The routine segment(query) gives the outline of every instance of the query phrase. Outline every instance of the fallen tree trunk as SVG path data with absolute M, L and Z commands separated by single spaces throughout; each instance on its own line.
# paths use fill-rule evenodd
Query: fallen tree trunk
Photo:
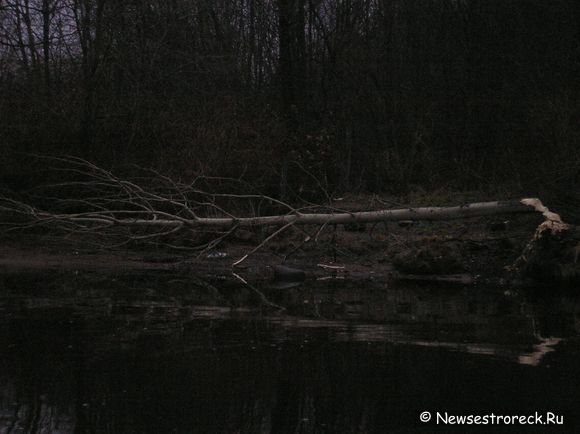
M 410 220 L 449 220 L 465 218 L 520 213 L 541 213 L 545 220 L 538 228 L 522 254 L 512 266 L 508 267 L 510 271 L 541 281 L 580 281 L 580 230 L 563 222 L 559 215 L 549 210 L 537 199 L 520 199 L 522 200 L 485 202 L 449 207 L 430 207 L 354 212 L 314 213 L 310 214 L 298 213 L 283 215 L 238 218 L 234 217 L 202 218 L 193 218 L 189 219 L 163 212 L 164 218 L 158 218 L 160 213 L 153 209 L 149 210 L 150 218 L 118 218 L 115 211 L 103 211 L 78 214 L 55 214 L 37 210 L 27 205 L 5 200 L 1 207 L 5 210 L 15 211 L 28 217 L 31 225 L 62 224 L 71 224 L 75 227 L 81 226 L 102 228 L 115 226 L 142 227 L 158 227 L 160 232 L 144 236 L 134 236 L 133 240 L 166 235 L 182 229 L 207 226 L 229 228 L 225 235 L 231 234 L 236 227 L 282 226 L 262 243 L 238 261 L 234 262 L 233 266 L 240 265 L 244 260 L 266 244 L 272 238 L 293 225 L 324 225 Z M 207 246 L 213 247 L 226 236 L 220 236 Z
M 108 236 L 118 242 L 113 247 L 132 242 L 159 242 L 168 238 L 183 240 L 195 239 L 194 233 L 201 234 L 202 244 L 183 248 L 187 250 L 207 251 L 214 248 L 239 228 L 279 227 L 260 244 L 233 265 L 238 265 L 281 233 L 296 225 L 319 225 L 320 229 L 314 240 L 325 227 L 341 224 L 371 223 L 394 221 L 439 221 L 509 214 L 536 213 L 543 215 L 545 221 L 541 224 L 532 240 L 512 269 L 528 275 L 567 276 L 579 277 L 580 236 L 577 229 L 565 224 L 558 214 L 551 211 L 535 198 L 474 203 L 457 206 L 407 208 L 352 212 L 328 206 L 297 208 L 273 198 L 258 194 L 244 194 L 216 193 L 200 187 L 208 184 L 207 179 L 200 177 L 187 184 L 177 182 L 153 171 L 145 171 L 148 176 L 130 180 L 122 179 L 110 172 L 84 160 L 72 157 L 48 158 L 52 162 L 62 163 L 65 167 L 60 169 L 78 179 L 45 187 L 52 193 L 42 196 L 38 202 L 47 204 L 54 211 L 40 209 L 22 201 L 0 197 L 0 210 L 7 218 L 0 222 L 8 230 L 42 226 L 56 227 L 68 234 L 84 234 L 103 239 Z M 275 215 L 259 215 L 262 202 L 276 209 L 270 212 Z M 239 191 L 246 192 L 250 186 L 235 180 Z M 164 244 L 180 250 L 182 244 Z M 251 211 L 239 215 L 233 214 L 244 209 Z M 175 235 L 182 231 L 188 232 L 187 236 Z M 202 236 L 210 236 L 209 243 Z M 305 242 L 313 237 L 307 236 Z
M 202 218 L 189 221 L 188 224 L 224 227 L 230 227 L 236 225 L 243 227 L 274 226 L 283 226 L 288 224 L 309 225 L 363 223 L 369 223 L 387 221 L 416 220 L 428 221 L 441 220 L 449 220 L 503 214 L 542 212 L 543 204 L 537 199 L 525 199 L 521 200 L 482 202 L 450 207 L 427 207 L 355 212 L 325 213 L 302 213 L 298 212 L 294 214 L 240 218 Z M 553 217 L 560 218 L 555 214 L 551 213 Z
M 539 199 L 526 199 L 483 202 L 447 207 L 427 207 L 351 212 L 330 207 L 318 206 L 318 210 L 326 208 L 328 212 L 306 212 L 274 198 L 256 194 L 225 194 L 205 191 L 198 186 L 202 181 L 195 179 L 189 184 L 179 183 L 154 171 L 145 171 L 151 178 L 140 178 L 136 181 L 119 178 L 111 172 L 82 159 L 71 157 L 41 157 L 65 166 L 59 170 L 81 177 L 78 181 L 66 182 L 46 187 L 56 191 L 52 202 L 59 209 L 79 209 L 83 212 L 61 213 L 39 209 L 27 203 L 0 197 L 0 210 L 16 213 L 32 224 L 50 224 L 69 223 L 82 226 L 127 226 L 160 228 L 165 231 L 202 227 L 221 228 L 302 225 L 328 225 L 409 220 L 436 221 L 505 214 L 539 212 L 548 220 L 563 225 L 559 216 L 546 208 Z M 248 216 L 234 215 L 242 207 L 224 206 L 223 200 L 243 201 L 253 209 L 253 201 L 263 201 L 285 210 L 285 214 Z M 147 186 L 141 184 L 145 180 Z
M 326 225 L 410 220 L 421 221 L 438 221 L 460 219 L 495 215 L 538 212 L 544 215 L 546 219 L 556 225 L 567 226 L 561 220 L 559 215 L 548 210 L 539 199 L 523 199 L 517 200 L 482 202 L 449 207 L 427 207 L 379 210 L 374 211 L 320 213 L 304 213 L 297 211 L 291 214 L 281 215 L 249 217 L 203 217 L 185 218 L 152 209 L 145 211 L 105 211 L 68 214 L 57 214 L 33 210 L 29 210 L 29 216 L 34 218 L 38 222 L 50 223 L 67 222 L 90 225 L 111 225 L 166 227 L 198 227 L 202 226 L 223 228 L 240 227 L 251 227 L 297 225 Z M 148 218 L 120 218 L 116 215 L 134 214 L 148 215 Z

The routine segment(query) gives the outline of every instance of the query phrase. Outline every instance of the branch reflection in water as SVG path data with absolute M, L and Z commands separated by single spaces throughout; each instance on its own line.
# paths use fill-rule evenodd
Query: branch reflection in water
M 555 291 L 508 291 L 498 288 L 402 286 L 342 281 L 305 282 L 302 286 L 280 289 L 263 282 L 251 283 L 259 293 L 235 279 L 203 279 L 194 276 L 163 273 L 126 275 L 31 273 L 1 275 L 0 289 L 0 433 L 61 433 L 84 432 L 127 433 L 193 432 L 206 433 L 302 433 L 381 432 L 416 428 L 420 410 L 435 409 L 475 412 L 502 409 L 514 413 L 554 408 L 566 416 L 571 425 L 580 393 L 580 370 L 577 366 L 580 301 L 575 296 Z M 263 302 L 263 298 L 287 309 L 280 311 Z

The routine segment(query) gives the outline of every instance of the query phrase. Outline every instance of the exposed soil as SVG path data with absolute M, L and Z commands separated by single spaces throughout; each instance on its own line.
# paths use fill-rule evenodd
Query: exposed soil
M 497 280 L 508 277 L 504 267 L 512 264 L 521 253 L 542 220 L 541 216 L 525 214 L 439 222 L 396 222 L 351 226 L 340 225 L 324 228 L 321 232 L 319 227 L 293 228 L 269 242 L 232 271 L 241 275 L 258 278 L 273 276 L 273 266 L 281 264 L 305 271 L 307 277 L 371 278 L 376 279 L 398 278 L 420 280 L 445 280 L 469 283 L 481 280 Z M 35 235 L 19 236 L 4 240 L 0 249 L 0 268 L 4 271 L 28 269 L 99 270 L 162 270 L 189 269 L 200 273 L 231 274 L 233 263 L 248 253 L 275 229 L 254 231 L 240 231 L 210 252 L 184 254 L 162 248 L 101 250 L 87 248 L 82 239 L 60 238 Z M 390 203 L 370 196 L 352 196 L 336 202 L 341 209 L 352 210 L 374 209 L 399 206 L 394 201 Z M 475 200 L 466 196 L 439 199 L 429 196 L 429 205 L 442 205 L 464 203 Z M 426 198 L 414 197 L 413 205 L 424 207 Z

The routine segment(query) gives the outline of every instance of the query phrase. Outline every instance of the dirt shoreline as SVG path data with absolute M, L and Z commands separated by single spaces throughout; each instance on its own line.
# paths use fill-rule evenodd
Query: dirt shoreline
M 259 242 L 259 236 L 239 237 L 226 241 L 214 251 L 185 255 L 162 249 L 117 250 L 103 251 L 82 249 L 83 241 L 61 243 L 54 239 L 27 238 L 5 241 L 0 249 L 0 272 L 11 272 L 45 270 L 113 272 L 178 271 L 186 270 L 200 274 L 217 274 L 230 275 L 234 272 L 252 278 L 273 278 L 273 268 L 281 264 L 304 271 L 307 278 L 330 278 L 386 280 L 396 278 L 433 281 L 438 280 L 467 284 L 485 280 L 499 280 L 509 277 L 505 269 L 520 255 L 542 218 L 532 215 L 509 216 L 509 220 L 476 218 L 450 222 L 413 222 L 409 223 L 353 227 L 338 226 L 321 235 L 317 241 L 304 242 L 304 233 L 287 234 L 268 243 L 237 267 L 232 267 L 233 263 L 251 251 Z

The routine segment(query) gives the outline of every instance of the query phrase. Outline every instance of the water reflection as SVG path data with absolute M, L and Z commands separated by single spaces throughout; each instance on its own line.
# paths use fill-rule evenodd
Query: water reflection
M 278 289 L 258 282 L 255 286 L 275 303 L 287 307 L 282 313 L 260 305 L 260 298 L 249 288 L 229 280 L 206 281 L 192 276 L 162 274 L 105 276 L 90 274 L 3 275 L 0 280 L 0 433 L 61 433 L 84 432 L 113 433 L 362 433 L 419 430 L 418 414 L 424 410 L 466 412 L 502 411 L 511 414 L 550 410 L 566 415 L 566 428 L 575 429 L 580 391 L 580 370 L 577 366 L 580 301 L 572 295 L 542 291 L 521 293 L 487 288 L 427 288 L 423 286 L 387 287 L 369 282 L 355 285 L 337 281 L 312 283 L 295 288 Z

